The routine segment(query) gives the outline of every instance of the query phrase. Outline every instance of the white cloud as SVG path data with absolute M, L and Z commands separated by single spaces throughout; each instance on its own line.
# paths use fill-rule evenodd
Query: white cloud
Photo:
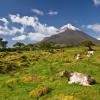
M 0 26 L 0 34 L 3 35 L 16 35 L 18 33 L 23 34 L 24 32 L 24 27 L 18 28 L 14 27 L 13 26 L 10 30 L 7 25 L 3 26 Z
M 22 41 L 26 39 L 27 38 L 26 35 L 20 35 L 22 36 L 17 36 L 12 38 L 12 40 L 17 41 Z
M 5 35 L 9 34 L 9 30 L 7 26 L 0 26 L 0 33 L 1 35 Z
M 93 1 L 96 6 L 100 5 L 100 0 L 93 0 Z
M 9 23 L 7 19 L 5 18 L 0 18 L 0 22 L 1 21 L 5 24 L 3 25 L 7 25 Z
M 32 9 L 32 13 L 33 12 L 39 15 L 43 15 L 46 14 L 42 11 L 38 9 Z M 53 16 L 58 15 L 58 12 L 56 11 L 51 10 L 47 12 L 48 15 Z
M 98 23 L 94 24 L 88 25 L 83 25 L 80 27 L 91 30 L 97 33 L 94 34 L 94 35 L 96 39 L 100 40 L 100 24 Z
M 33 27 L 36 32 L 43 34 L 46 36 L 50 36 L 56 34 L 58 29 L 53 26 L 48 26 L 45 24 L 38 23 L 35 27 Z
M 0 25 L 0 34 L 3 35 L 7 35 L 9 32 L 9 30 L 7 26 L 9 23 L 7 19 L 5 18 L 0 18 L 0 21 L 4 22 L 3 23 L 3 25 Z
M 38 9 L 32 9 L 32 13 L 33 12 L 39 15 L 44 15 L 44 12 Z
M 9 15 L 10 18 L 13 23 L 18 23 L 23 25 L 24 26 L 35 26 L 35 25 L 38 20 L 38 18 L 37 17 L 33 17 L 25 16 L 21 17 L 18 13 L 17 15 Z
M 96 24 L 86 26 L 88 27 L 86 28 L 93 30 L 95 32 L 99 32 L 100 34 L 100 24 L 96 23 Z
M 57 34 L 58 29 L 57 28 L 53 26 L 49 26 L 45 24 L 40 23 L 39 19 L 37 18 L 39 17 L 32 16 L 34 17 L 30 16 L 21 16 L 18 14 L 16 15 L 9 15 L 9 18 L 8 16 L 10 22 L 7 22 L 9 20 L 7 19 L 8 20 L 3 19 L 1 20 L 5 23 L 3 24 L 5 25 L 0 25 L 0 34 L 4 35 L 8 35 L 6 36 L 10 35 L 12 39 L 13 40 L 17 40 L 15 41 L 20 40 L 22 40 L 20 41 L 27 39 L 35 41 L 40 41 L 45 37 L 51 36 L 52 35 Z M 12 24 L 20 24 L 21 26 L 19 29 L 16 25 L 16 27 L 12 25 L 11 24 L 10 28 L 9 28 L 8 24 L 5 24 L 6 23 L 9 23 L 9 25 L 11 21 Z M 31 26 L 33 29 L 29 31 L 29 30 L 26 29 Z
M 33 32 L 27 34 L 29 35 L 27 37 L 31 40 L 37 41 L 41 41 L 45 36 L 44 34 L 38 33 L 31 33 Z
M 13 34 L 19 33 L 23 34 L 24 32 L 24 27 L 19 28 L 13 27 L 12 28 L 10 31 L 10 34 L 15 35 Z
M 48 12 L 48 15 L 55 16 L 53 15 L 58 15 L 58 12 L 56 11 L 52 11 L 52 10 Z
M 40 33 L 46 35 L 46 36 L 50 36 L 54 34 L 56 34 L 58 29 L 53 26 L 47 26 L 46 24 L 42 24 L 40 23 L 38 18 L 36 17 L 30 17 L 26 16 L 20 17 L 20 15 L 10 15 L 10 18 L 13 23 L 17 23 L 21 24 L 25 27 L 29 26 L 33 27 L 33 28 L 36 33 Z
M 100 37 L 99 37 L 96 39 L 100 40 Z

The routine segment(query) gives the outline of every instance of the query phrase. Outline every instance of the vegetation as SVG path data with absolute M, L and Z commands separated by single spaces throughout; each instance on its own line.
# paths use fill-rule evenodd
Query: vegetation
M 22 43 L 16 43 L 16 45 L 12 48 L 1 48 L 0 50 L 3 52 L 0 52 L 0 100 L 100 100 L 100 54 L 100 47 L 96 46 L 92 47 L 95 51 L 93 56 L 89 58 L 86 56 L 87 50 L 87 46 L 85 47 L 71 47 L 69 48 L 64 45 L 60 45 L 50 42 L 43 42 L 35 44 L 30 44 L 26 45 Z M 66 69 L 70 71 L 76 71 L 84 73 L 92 76 L 96 79 L 97 83 L 91 87 L 87 87 L 73 84 L 72 85 L 68 84 L 68 80 L 65 78 L 61 78 L 59 73 Z M 77 53 L 82 53 L 82 59 L 81 59 L 77 61 L 74 56 Z
M 53 48 L 54 45 L 55 47 L 55 43 L 53 42 L 48 41 L 46 42 L 40 42 L 38 45 L 38 47 L 45 50 L 45 49 L 49 49 L 49 50 Z
M 93 50 L 91 46 L 94 46 L 95 45 L 92 41 L 88 40 L 84 41 L 80 44 L 86 47 L 88 47 L 89 52 L 90 51 Z
M 21 51 L 21 53 L 14 51 L 16 52 L 0 52 L 0 100 L 74 100 L 100 100 L 100 94 L 99 96 L 100 90 L 100 60 L 100 47 L 94 47 L 92 48 L 96 50 L 94 54 L 91 58 L 87 58 L 86 53 L 86 49 L 88 48 L 82 47 L 75 47 L 73 48 L 53 49 L 53 53 L 47 50 L 41 50 L 25 51 Z M 90 87 L 86 87 L 78 85 L 70 85 L 68 84 L 68 80 L 65 78 L 61 78 L 59 74 L 64 69 L 71 71 L 76 71 L 84 73 L 93 76 L 96 80 L 97 82 L 98 83 Z M 78 52 L 83 52 L 83 55 L 81 60 L 77 61 L 75 60 L 74 55 Z
M 38 88 L 32 90 L 29 94 L 29 96 L 35 98 L 39 98 L 41 96 L 45 95 L 49 92 L 49 88 L 45 85 L 41 85 L 43 86 L 39 86 Z
M 8 42 L 3 40 L 4 39 L 0 38 L 0 48 L 6 48 Z
M 25 44 L 23 43 L 18 42 L 14 44 L 13 47 L 18 48 L 24 48 Z

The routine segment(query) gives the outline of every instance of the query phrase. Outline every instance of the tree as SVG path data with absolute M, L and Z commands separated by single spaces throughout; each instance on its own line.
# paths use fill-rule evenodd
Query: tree
M 8 41 L 4 41 L 1 37 L 0 40 L 0 48 L 6 48 L 8 43 Z
M 8 41 L 3 41 L 2 43 L 2 47 L 5 48 L 7 47 Z
M 27 48 L 31 51 L 36 49 L 36 45 L 34 44 L 29 44 L 28 43 Z
M 18 42 L 14 44 L 13 47 L 18 48 L 24 48 L 25 46 L 25 44 L 20 42 Z
M 93 50 L 91 46 L 94 46 L 95 45 L 92 41 L 88 40 L 84 41 L 80 44 L 86 47 L 88 47 L 89 50 Z
M 38 45 L 40 49 L 49 49 L 54 48 L 52 47 L 56 44 L 55 43 L 50 41 L 45 41 L 47 42 L 40 42 Z

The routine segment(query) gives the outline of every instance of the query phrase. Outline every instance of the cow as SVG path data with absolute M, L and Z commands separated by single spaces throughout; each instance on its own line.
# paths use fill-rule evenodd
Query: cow
M 80 53 L 78 53 L 74 55 L 75 59 L 78 60 L 82 59 L 82 54 Z
M 90 56 L 94 55 L 94 51 L 88 51 L 87 53 L 87 57 L 92 57 Z
M 77 72 L 73 72 L 73 73 L 65 70 L 63 72 L 62 70 L 61 77 L 63 77 L 63 76 L 68 78 L 68 83 L 71 84 L 79 84 L 85 86 L 90 86 L 96 83 L 95 79 L 92 77 L 88 75 L 81 73 Z

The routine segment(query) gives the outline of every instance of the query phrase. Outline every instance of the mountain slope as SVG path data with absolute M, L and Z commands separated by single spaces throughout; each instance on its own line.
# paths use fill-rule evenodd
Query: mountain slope
M 87 40 L 91 40 L 93 42 L 97 44 L 98 43 L 100 42 L 96 39 L 81 31 L 77 28 L 71 25 L 72 24 L 67 24 L 69 25 L 66 25 L 60 28 L 58 32 L 58 34 L 54 35 L 50 36 L 52 37 L 47 37 L 42 41 L 52 41 L 57 43 L 60 44 L 74 45 L 78 45 L 83 41 Z

